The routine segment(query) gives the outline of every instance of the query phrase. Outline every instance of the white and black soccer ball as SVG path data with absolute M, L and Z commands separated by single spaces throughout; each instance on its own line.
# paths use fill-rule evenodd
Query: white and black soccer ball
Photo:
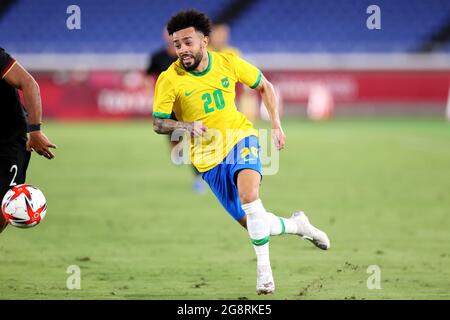
M 3 199 L 1 208 L 2 212 L 8 223 L 16 227 L 23 228 L 29 228 L 35 226 L 40 223 L 45 216 L 47 207 L 46 200 L 42 191 L 34 186 L 27 184 L 22 184 L 13 187 L 6 193 Z

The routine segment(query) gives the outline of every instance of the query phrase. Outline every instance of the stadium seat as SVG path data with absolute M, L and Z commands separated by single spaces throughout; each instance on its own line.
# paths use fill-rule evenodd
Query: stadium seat
M 330 52 L 334 53 L 355 52 L 407 52 L 415 50 L 445 23 L 450 19 L 450 1 L 442 0 L 427 1 L 419 0 L 377 1 L 377 5 L 381 8 L 381 30 L 367 30 L 366 21 L 369 15 L 365 11 L 372 1 L 346 1 L 324 0 L 314 2 L 294 0 L 266 0 L 255 2 L 232 22 L 232 44 L 245 52 Z M 68 2 L 45 0 L 40 1 L 26 0 L 18 0 L 0 17 L 0 28 L 2 32 L 2 45 L 12 52 L 29 53 L 49 52 L 62 53 L 66 52 L 75 53 L 85 52 L 94 53 L 144 53 L 152 51 L 161 46 L 161 31 L 168 18 L 182 8 L 194 8 L 204 11 L 214 19 L 232 0 L 216 0 L 184 1 L 181 8 L 178 0 L 133 1 L 131 6 L 119 0 L 77 1 L 81 9 L 82 29 L 75 31 L 66 29 L 67 9 Z M 440 50 L 448 52 L 450 46 L 444 45 Z

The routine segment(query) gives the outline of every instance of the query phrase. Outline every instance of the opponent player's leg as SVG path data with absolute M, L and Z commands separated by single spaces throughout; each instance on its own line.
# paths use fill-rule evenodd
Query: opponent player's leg
M 0 219 L 0 233 L 2 233 L 5 228 L 6 228 L 8 224 L 3 214 L 1 214 Z
M 189 144 L 189 136 L 184 135 L 177 137 L 179 136 L 172 137 L 172 135 L 167 135 L 170 147 L 172 160 L 178 163 L 183 163 L 184 152 L 185 148 L 179 148 L 181 144 Z M 192 163 L 191 165 L 191 169 L 193 173 L 194 179 L 192 186 L 195 192 L 199 193 L 203 193 L 206 191 L 204 182 L 200 173 Z M 171 119 L 176 120 L 174 113 L 172 113 Z M 172 140 L 173 137 L 176 140 Z
M 0 207 L 0 234 L 6 228 L 8 224 L 2 212 L 1 213 L 2 209 Z M 5 192 L 4 188 L 0 188 L 0 200 L 4 198 L 2 197 L 6 194 L 7 190 Z
M 7 191 L 11 188 L 10 184 L 14 177 L 11 171 L 15 171 L 15 167 L 11 164 L 12 162 L 10 158 L 0 157 L 0 206 L 3 198 Z M 0 207 L 0 233 L 6 228 L 8 224 L 4 216 Z
M 202 178 L 201 174 L 194 165 L 191 164 L 192 170 L 194 176 L 194 180 L 192 186 L 195 192 L 200 193 L 200 194 L 205 192 L 206 191 L 205 186 L 205 184 Z
M 12 187 L 16 185 L 25 183 L 26 177 L 26 172 L 30 161 L 31 153 L 26 150 L 25 141 L 19 142 L 7 147 L 12 155 L 4 156 L 0 156 L 0 203 L 7 191 Z M 8 224 L 2 212 L 0 215 L 0 234 L 7 226 Z

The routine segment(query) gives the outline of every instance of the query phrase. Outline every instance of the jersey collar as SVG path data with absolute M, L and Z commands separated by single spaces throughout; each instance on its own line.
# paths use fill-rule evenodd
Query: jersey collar
M 189 71 L 189 73 L 195 76 L 202 76 L 207 74 L 210 70 L 212 66 L 212 56 L 208 50 L 207 52 L 209 60 L 207 68 L 204 71 L 200 72 L 193 72 Z

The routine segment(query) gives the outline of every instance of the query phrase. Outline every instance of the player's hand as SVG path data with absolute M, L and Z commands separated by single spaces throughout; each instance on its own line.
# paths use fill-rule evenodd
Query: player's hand
M 280 150 L 284 148 L 285 142 L 285 135 L 282 128 L 280 127 L 276 128 L 272 128 L 272 137 L 277 150 Z
M 49 140 L 43 132 L 39 131 L 34 131 L 30 133 L 29 134 L 28 140 L 26 145 L 27 151 L 36 151 L 39 155 L 43 156 L 48 159 L 52 159 L 56 156 L 50 151 L 50 147 L 56 149 L 56 145 L 55 145 L 49 141 Z
M 192 123 L 187 123 L 187 129 L 190 133 L 192 136 L 197 137 L 202 136 L 204 132 L 206 132 L 208 128 L 200 122 L 197 121 Z

